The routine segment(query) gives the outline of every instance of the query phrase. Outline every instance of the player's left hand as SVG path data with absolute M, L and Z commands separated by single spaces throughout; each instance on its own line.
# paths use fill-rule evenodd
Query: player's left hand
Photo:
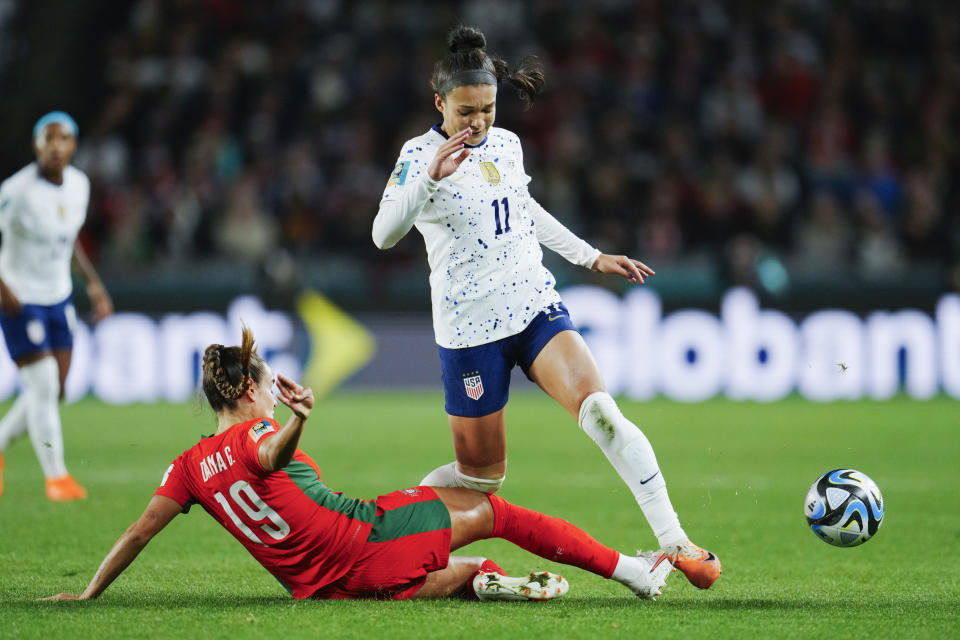
M 281 374 L 277 374 L 276 386 L 277 388 L 277 399 L 292 410 L 297 416 L 303 420 L 308 418 L 314 403 L 314 397 L 312 389 L 303 386 Z
M 84 599 L 80 595 L 71 593 L 60 593 L 55 595 L 43 598 L 39 598 L 38 601 L 75 601 Z
M 620 275 L 629 280 L 643 284 L 645 283 L 644 277 L 648 277 L 654 275 L 655 271 L 641 262 L 630 258 L 624 255 L 617 255 L 601 254 L 594 263 L 592 269 L 596 272 Z
M 114 312 L 113 302 L 103 286 L 101 282 L 91 282 L 87 288 L 87 292 L 90 299 L 93 311 L 94 322 L 98 322 L 109 316 Z

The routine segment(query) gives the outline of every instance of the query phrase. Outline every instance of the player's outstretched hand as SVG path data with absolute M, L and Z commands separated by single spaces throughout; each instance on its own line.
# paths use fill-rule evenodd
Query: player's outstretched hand
M 55 595 L 43 598 L 37 599 L 40 601 L 73 601 L 82 600 L 82 597 L 80 595 L 71 593 L 60 593 Z
M 597 259 L 592 267 L 594 271 L 611 274 L 621 275 L 629 280 L 643 284 L 645 283 L 644 276 L 648 277 L 655 274 L 654 270 L 639 261 L 635 260 L 623 255 L 616 255 L 601 254 Z
M 113 313 L 114 309 L 112 301 L 101 282 L 91 282 L 87 288 L 87 292 L 90 299 L 93 311 L 94 322 L 99 322 Z
M 303 420 L 308 418 L 314 404 L 314 397 L 312 389 L 303 386 L 281 374 L 277 374 L 277 378 L 276 385 L 278 390 L 277 399 L 292 410 L 297 416 Z
M 427 174 L 432 180 L 437 181 L 453 174 L 470 154 L 470 148 L 464 148 L 464 144 L 470 131 L 468 127 L 448 139 L 438 150 L 433 159 L 427 168 Z

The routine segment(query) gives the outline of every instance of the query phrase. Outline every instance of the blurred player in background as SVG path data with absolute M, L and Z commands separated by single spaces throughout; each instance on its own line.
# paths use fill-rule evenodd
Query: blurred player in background
M 86 218 L 91 183 L 85 174 L 69 164 L 76 149 L 77 124 L 67 113 L 56 111 L 45 115 L 36 123 L 33 133 L 36 160 L 0 184 L 0 326 L 10 355 L 19 369 L 22 389 L 14 404 L 0 422 L 0 492 L 2 496 L 3 452 L 13 438 L 27 430 L 46 478 L 46 495 L 53 502 L 86 498 L 87 492 L 69 475 L 65 466 L 59 407 L 71 361 L 76 314 L 72 302 L 71 263 L 84 277 L 96 322 L 112 313 L 112 303 L 97 274 L 76 238 Z
M 450 54 L 435 65 L 432 80 L 436 108 L 443 120 L 424 134 L 405 143 L 386 188 L 373 227 L 373 242 L 382 249 L 392 247 L 415 225 L 424 238 L 430 264 L 434 327 L 440 354 L 446 406 L 457 460 L 430 473 L 421 484 L 433 486 L 461 486 L 492 494 L 503 484 L 506 467 L 505 406 L 508 399 L 510 372 L 516 364 L 576 419 L 583 430 L 599 445 L 635 497 L 664 550 L 694 585 L 707 589 L 722 571 L 717 557 L 690 542 L 672 506 L 653 449 L 644 434 L 622 414 L 606 389 L 597 365 L 554 288 L 555 278 L 542 264 L 541 243 L 573 263 L 603 273 L 617 274 L 641 284 L 654 270 L 632 258 L 603 254 L 565 228 L 529 195 L 520 142 L 515 133 L 494 126 L 498 82 L 510 81 L 528 105 L 545 83 L 542 71 L 535 61 L 524 60 L 516 71 L 486 52 L 484 35 L 476 29 L 460 26 L 449 33 Z
M 100 595 L 162 528 L 197 502 L 249 551 L 295 598 L 342 599 L 368 598 L 395 599 L 464 595 L 486 600 L 548 600 L 566 593 L 568 582 L 553 573 L 539 572 L 520 578 L 507 577 L 497 565 L 486 558 L 450 556 L 451 551 L 482 538 L 500 537 L 547 559 L 576 566 L 622 583 L 643 599 L 655 598 L 672 568 L 665 554 L 650 552 L 629 557 L 603 545 L 566 521 L 515 506 L 498 497 L 460 488 L 413 487 L 368 500 L 349 499 L 322 484 L 318 465 L 297 447 L 314 402 L 313 392 L 283 376 L 276 376 L 255 350 L 252 332 L 244 328 L 242 346 L 209 345 L 203 357 L 203 390 L 218 419 L 217 432 L 181 454 L 168 469 L 142 516 L 119 538 L 82 594 L 58 593 L 52 600 L 92 599 Z M 283 428 L 272 419 L 278 398 L 294 412 Z

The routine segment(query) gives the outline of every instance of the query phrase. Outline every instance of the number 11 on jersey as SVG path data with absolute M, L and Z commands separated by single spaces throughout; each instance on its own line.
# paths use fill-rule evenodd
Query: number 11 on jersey
M 494 200 L 491 203 L 494 209 L 495 222 L 496 226 L 495 235 L 498 236 L 511 230 L 509 224 L 509 209 L 508 198 L 504 197 L 500 201 Z M 501 228 L 500 209 L 500 204 L 503 204 L 504 216 L 504 226 Z

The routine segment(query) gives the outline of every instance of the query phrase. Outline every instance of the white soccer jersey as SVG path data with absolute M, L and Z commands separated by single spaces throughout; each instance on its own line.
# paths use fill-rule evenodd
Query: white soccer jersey
M 40 176 L 38 164 L 31 163 L 0 184 L 0 276 L 22 303 L 45 305 L 55 304 L 67 298 L 73 292 L 70 265 L 75 239 L 85 220 L 89 200 L 90 186 L 89 180 L 83 172 L 70 165 L 63 170 L 63 185 L 54 185 Z
M 437 127 L 405 143 L 383 195 L 374 230 L 375 243 L 384 248 L 391 246 L 414 225 L 424 238 L 429 262 L 434 329 L 437 343 L 444 348 L 463 348 L 482 344 L 521 333 L 538 313 L 559 300 L 553 275 L 542 265 L 541 242 L 576 264 L 590 267 L 600 253 L 568 231 L 530 197 L 527 186 L 531 179 L 525 172 L 519 137 L 504 129 L 492 127 L 483 142 L 471 149 L 471 153 L 455 173 L 437 183 L 430 180 L 425 171 L 447 136 Z

